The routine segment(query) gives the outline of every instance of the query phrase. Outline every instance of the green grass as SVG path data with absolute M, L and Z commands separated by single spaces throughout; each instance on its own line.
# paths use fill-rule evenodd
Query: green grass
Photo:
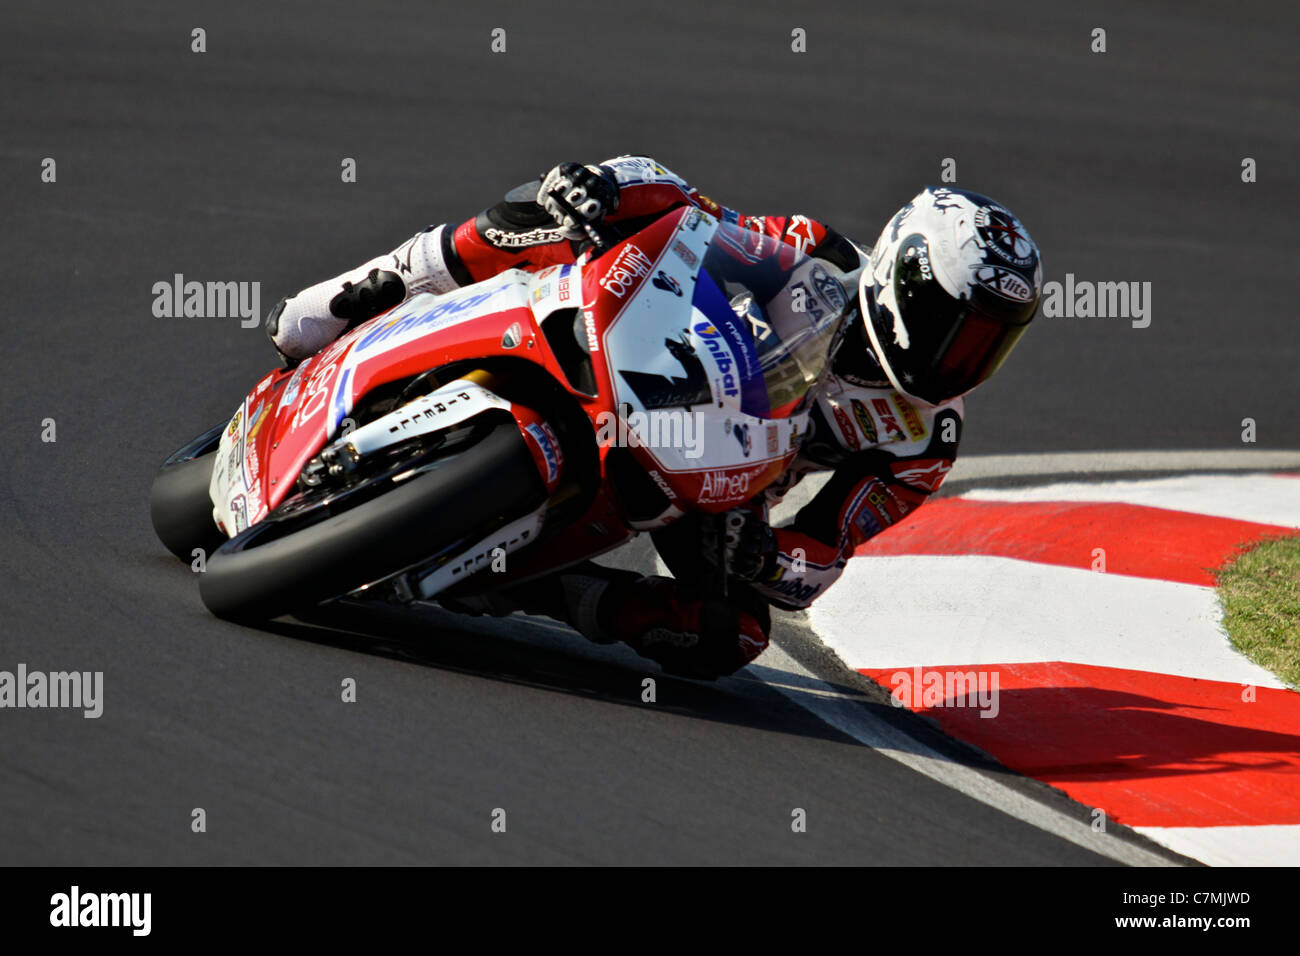
M 1300 535 L 1267 540 L 1246 551 L 1218 573 L 1218 582 L 1226 629 L 1233 645 L 1251 660 L 1274 673 L 1292 687 L 1300 687 Z

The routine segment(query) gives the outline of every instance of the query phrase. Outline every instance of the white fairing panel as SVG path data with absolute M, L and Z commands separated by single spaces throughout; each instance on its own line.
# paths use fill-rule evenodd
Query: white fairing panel
M 744 350 L 728 338 L 742 333 L 740 324 L 721 329 L 698 307 L 697 274 L 719 221 L 696 209 L 684 219 L 660 257 L 640 264 L 648 275 L 604 333 L 599 344 L 612 371 L 614 390 L 620 406 L 631 410 L 618 425 L 641 442 L 643 449 L 664 472 L 679 473 L 754 466 L 781 459 L 794 448 L 807 427 L 807 413 L 770 421 L 741 411 L 741 395 L 747 379 L 762 373 L 744 367 Z M 711 398 L 682 407 L 686 396 Z

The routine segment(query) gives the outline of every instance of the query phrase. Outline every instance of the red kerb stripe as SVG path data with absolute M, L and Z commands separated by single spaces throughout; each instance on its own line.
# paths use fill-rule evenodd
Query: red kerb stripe
M 1300 693 L 1132 670 L 1060 662 L 922 667 L 922 688 L 932 672 L 947 687 L 949 674 L 982 675 L 989 691 L 997 674 L 996 717 L 981 717 L 977 699 L 941 700 L 941 706 L 926 707 L 924 698 L 901 698 L 940 723 L 948 734 L 976 745 L 1012 769 L 1055 786 L 1086 805 L 1103 809 L 1109 818 L 1130 825 L 1195 827 L 1229 825 L 1300 824 Z M 904 686 L 902 675 L 915 684 L 915 672 L 905 668 L 861 671 L 897 695 Z
M 1223 566 L 1242 547 L 1269 536 L 1296 534 L 1293 528 L 1123 503 L 1069 502 L 992 502 L 941 498 L 924 505 L 898 525 L 871 539 L 857 550 L 857 555 L 990 555 L 1085 569 L 1102 569 L 1098 562 L 1104 559 L 1105 572 L 1214 586 L 1213 571 Z

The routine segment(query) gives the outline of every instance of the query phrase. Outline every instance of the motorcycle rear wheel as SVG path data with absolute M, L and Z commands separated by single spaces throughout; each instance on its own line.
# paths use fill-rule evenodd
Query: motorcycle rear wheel
M 199 436 L 168 458 L 156 475 L 150 493 L 150 510 L 153 527 L 160 541 L 177 557 L 187 562 L 194 558 L 194 549 L 201 549 L 205 555 L 216 549 L 225 538 L 215 524 L 209 490 L 214 457 L 224 425 L 218 425 Z

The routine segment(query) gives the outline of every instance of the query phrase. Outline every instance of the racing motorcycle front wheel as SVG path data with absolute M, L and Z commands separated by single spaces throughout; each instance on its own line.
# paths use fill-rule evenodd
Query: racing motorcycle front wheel
M 395 574 L 432 556 L 473 542 L 542 505 L 547 493 L 517 425 L 511 420 L 484 429 L 482 437 L 412 468 L 399 468 L 371 479 L 340 503 L 339 499 L 290 498 L 262 520 L 224 543 L 209 558 L 200 580 L 201 598 L 213 615 L 250 623 L 300 611 Z

